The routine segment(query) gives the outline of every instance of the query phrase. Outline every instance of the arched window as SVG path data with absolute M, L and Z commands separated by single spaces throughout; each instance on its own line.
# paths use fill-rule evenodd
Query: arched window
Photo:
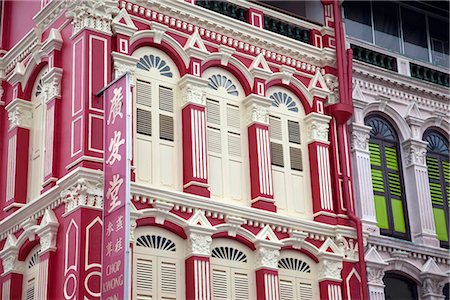
M 316 263 L 306 256 L 295 251 L 287 250 L 289 251 L 282 251 L 278 264 L 280 287 L 280 300 L 285 300 L 304 299 L 309 300 L 318 299 L 319 295 L 317 277 Z
M 417 285 L 414 281 L 408 278 L 395 273 L 387 272 L 383 279 L 385 286 L 385 299 L 388 300 L 406 299 L 411 300 L 418 300 Z
M 179 75 L 175 65 L 165 53 L 157 49 L 145 47 L 138 50 L 132 55 L 139 58 L 135 74 L 136 79 L 134 92 L 135 126 L 136 131 L 135 142 L 135 153 L 134 157 L 136 169 L 136 181 L 174 189 L 181 185 L 181 175 L 178 171 L 181 167 L 181 135 L 180 108 L 176 101 L 178 93 L 177 83 Z
M 426 132 L 425 131 L 424 140 L 428 142 L 426 160 L 427 164 L 430 190 L 434 216 L 436 231 L 438 238 L 441 242 L 442 246 L 449 247 L 449 225 L 448 221 L 449 217 L 450 180 L 449 146 L 448 140 L 443 137 L 440 133 L 434 130 L 430 130 Z
M 149 227 L 137 228 L 134 234 L 136 238 L 135 244 L 133 248 L 133 299 L 180 299 L 184 297 L 184 240 L 172 233 L 159 228 Z
M 30 252 L 28 256 L 25 261 L 25 266 L 24 264 L 25 271 L 23 275 L 23 285 L 22 292 L 23 294 L 22 299 L 28 300 L 32 300 L 37 299 L 37 285 L 36 283 L 38 279 L 37 278 L 39 267 L 39 254 L 40 250 L 38 246 Z
M 47 68 L 44 68 L 38 75 L 32 91 L 31 99 L 32 105 L 32 125 L 30 131 L 29 156 L 28 175 L 28 202 L 36 199 L 40 194 L 44 177 L 43 163 L 44 153 L 44 123 L 46 112 L 44 100 L 45 94 L 42 77 L 47 73 Z
M 382 234 L 405 239 L 409 239 L 409 228 L 407 216 L 407 210 L 405 198 L 398 138 L 396 133 L 390 124 L 384 118 L 377 116 L 371 116 L 366 119 L 366 125 L 371 127 L 369 143 L 372 181 L 377 222 Z
M 273 88 L 268 90 L 267 95 L 273 101 L 270 110 L 269 126 L 272 163 L 272 168 L 274 188 L 274 198 L 278 209 L 286 211 L 304 214 L 312 212 L 311 201 L 307 201 L 309 192 L 308 185 L 305 175 L 308 169 L 307 146 L 303 139 L 305 135 L 305 128 L 303 119 L 305 115 L 301 103 L 296 96 L 286 89 L 280 88 Z M 300 195 L 304 195 L 304 197 L 297 197 Z
M 242 101 L 245 96 L 243 91 L 236 78 L 231 74 L 219 68 L 210 68 L 205 71 L 203 75 L 208 81 L 206 115 L 207 113 L 207 141 L 210 191 L 212 198 L 216 198 L 242 202 L 248 198 L 248 178 L 246 168 L 248 159 L 246 139 L 246 131 L 241 129 L 246 125 L 242 122 L 243 117 L 242 113 Z
M 224 300 L 255 299 L 255 283 L 252 252 L 247 248 L 237 242 L 223 239 L 214 239 L 212 245 L 211 259 L 212 285 L 212 295 L 214 300 L 219 299 Z

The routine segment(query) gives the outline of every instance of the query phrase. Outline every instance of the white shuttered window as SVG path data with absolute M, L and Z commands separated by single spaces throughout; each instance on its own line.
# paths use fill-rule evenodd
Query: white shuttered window
M 181 135 L 176 133 L 181 131 L 180 115 L 181 111 L 175 100 L 178 93 L 177 84 L 179 77 L 175 66 L 168 56 L 160 50 L 149 48 L 140 48 L 132 55 L 138 58 L 134 91 L 135 110 L 134 119 L 135 125 L 134 165 L 136 169 L 136 180 L 141 183 L 145 183 L 174 189 L 181 185 L 181 175 L 179 171 L 181 167 Z
M 252 253 L 245 247 L 235 242 L 220 239 L 213 241 L 211 260 L 212 286 L 212 298 L 215 300 L 240 300 L 255 299 L 255 284 Z
M 25 261 L 25 271 L 23 277 L 22 286 L 23 284 L 22 291 L 22 300 L 38 300 L 37 293 L 38 276 L 39 266 L 39 254 L 40 250 L 38 245 L 36 248 L 31 251 L 29 255 Z
M 246 171 L 248 162 L 246 135 L 245 126 L 241 112 L 242 104 L 242 100 L 245 95 L 234 77 L 230 74 L 220 69 L 213 68 L 205 71 L 204 76 L 209 82 L 209 89 L 207 89 L 207 104 L 206 108 L 207 120 L 207 137 L 209 176 L 209 181 L 212 198 L 237 201 L 242 202 L 248 198 L 248 178 Z
M 181 299 L 185 296 L 184 292 L 184 277 L 183 240 L 169 232 L 155 228 L 140 228 L 137 233 L 137 237 L 135 245 L 133 249 L 133 286 L 133 299 L 139 300 L 160 299 Z
M 308 147 L 303 141 L 303 135 L 305 131 L 303 123 L 304 113 L 300 101 L 291 93 L 285 89 L 277 88 L 268 90 L 269 97 L 272 101 L 272 105 L 270 109 L 269 124 L 270 143 L 271 147 L 272 169 L 274 189 L 274 199 L 278 209 L 295 214 L 312 215 L 312 209 L 308 178 L 306 177 L 308 160 L 307 155 Z

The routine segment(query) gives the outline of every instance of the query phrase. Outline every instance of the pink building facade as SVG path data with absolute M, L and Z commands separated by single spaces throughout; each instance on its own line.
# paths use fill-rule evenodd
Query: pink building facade
M 96 93 L 114 79 L 126 72 L 131 73 L 133 105 L 133 155 L 131 181 L 132 202 L 130 244 L 132 250 L 131 295 L 132 299 L 366 299 L 365 266 L 358 251 L 362 246 L 361 225 L 355 216 L 347 123 L 352 113 L 350 64 L 345 52 L 339 5 L 336 1 L 308 2 L 302 3 L 307 16 L 319 21 L 305 21 L 252 2 L 166 1 L 5 1 L 1 1 L 0 106 L 0 292 L 2 299 L 100 299 L 102 266 L 103 152 L 104 103 Z

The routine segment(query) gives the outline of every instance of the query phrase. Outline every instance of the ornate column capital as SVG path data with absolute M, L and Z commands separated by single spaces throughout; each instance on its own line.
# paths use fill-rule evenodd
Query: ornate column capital
M 129 72 L 131 75 L 131 83 L 134 83 L 134 77 L 136 70 L 136 65 L 139 59 L 128 55 L 117 52 L 112 52 L 113 61 L 113 65 L 115 78 L 117 78 L 123 75 L 124 73 Z
M 51 209 L 47 209 L 45 212 L 40 224 L 36 231 L 37 234 L 40 238 L 40 245 L 41 247 L 40 256 L 48 251 L 56 251 L 56 240 L 59 223 L 54 213 Z
M 182 91 L 182 96 L 183 106 L 190 104 L 193 104 L 201 106 L 206 106 L 206 94 L 205 89 L 209 82 L 205 79 L 201 78 L 188 74 L 187 74 L 179 81 L 179 86 Z
M 56 99 L 60 99 L 61 97 L 61 80 L 63 72 L 64 71 L 60 68 L 52 67 L 43 77 L 45 101 L 47 103 L 56 98 Z
M 358 150 L 362 151 L 369 152 L 369 148 L 368 145 L 370 136 L 369 132 L 370 134 L 371 127 L 356 123 L 352 123 L 350 127 L 351 137 L 352 135 L 351 146 L 352 150 Z
M 324 258 L 320 261 L 319 270 L 319 275 L 318 277 L 319 281 L 330 280 L 334 281 L 338 281 L 340 282 L 342 280 L 341 273 L 343 266 L 342 261 L 340 260 L 325 258 Z
M 265 125 L 269 125 L 269 108 L 271 105 L 271 101 L 269 98 L 261 96 L 255 94 L 251 94 L 245 98 L 243 103 L 246 108 L 247 122 L 248 126 L 254 123 L 257 123 Z
M 417 165 L 421 166 L 426 167 L 427 142 L 421 140 L 415 139 L 410 139 L 402 143 L 404 154 L 405 166 L 408 167 L 412 165 Z
M 106 34 L 111 35 L 111 25 L 113 18 L 119 11 L 116 1 L 106 0 L 87 0 L 79 1 L 73 0 L 68 4 L 66 17 L 72 20 L 73 28 L 73 36 L 80 32 L 82 30 L 86 28 Z
M 367 272 L 367 280 L 369 285 L 374 285 L 378 286 L 383 287 L 385 286 L 383 280 L 385 272 L 383 267 L 379 267 L 371 266 L 373 267 L 368 267 L 366 268 Z
M 329 128 L 329 124 L 332 117 L 325 115 L 313 112 L 305 116 L 304 120 L 306 124 L 307 130 L 307 134 L 308 144 L 314 142 L 319 142 L 329 144 L 328 138 Z
M 33 104 L 29 101 L 24 100 L 22 99 L 16 98 L 8 104 L 5 108 L 8 113 L 9 125 L 9 131 L 17 127 L 21 128 L 30 129 L 32 124 L 32 114 Z
M 278 263 L 280 255 L 280 247 L 275 246 L 261 245 L 257 247 L 256 252 L 256 269 L 266 268 L 273 269 L 278 269 Z
M 66 189 L 61 192 L 61 196 L 66 205 L 65 206 L 65 214 L 71 212 L 79 207 L 85 207 L 98 209 L 102 209 L 103 205 L 103 190 L 101 181 L 92 181 L 82 178 L 80 178 L 70 187 Z
M 420 287 L 421 295 L 423 299 L 433 299 L 440 298 L 444 299 L 443 288 L 446 283 L 447 283 L 448 279 L 445 275 L 444 278 L 440 276 L 424 276 L 426 277 L 422 277 L 422 286 Z
M 9 234 L 7 238 L 6 242 L 3 248 L 4 249 L 0 251 L 0 258 L 2 259 L 3 269 L 3 276 L 7 274 L 12 272 L 16 273 L 20 271 L 20 267 L 18 263 L 18 252 L 17 241 L 16 237 L 12 234 Z

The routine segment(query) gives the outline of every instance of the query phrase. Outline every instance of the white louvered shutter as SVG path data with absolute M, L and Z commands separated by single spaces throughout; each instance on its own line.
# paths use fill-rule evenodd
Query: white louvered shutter
M 179 280 L 177 275 L 177 271 L 178 267 L 176 261 L 166 258 L 159 258 L 159 265 L 158 263 L 159 271 L 160 288 L 160 292 L 159 299 L 177 299 L 177 287 Z
M 136 84 L 136 129 L 138 134 L 142 134 L 148 136 L 152 136 L 152 114 L 151 110 L 152 104 L 152 92 L 151 83 L 137 79 Z
M 248 274 L 245 273 L 240 271 L 233 271 L 233 279 L 232 277 L 233 285 L 233 299 L 238 300 L 245 300 L 249 299 L 249 279 Z
M 282 140 L 282 128 L 281 121 L 278 117 L 270 116 L 269 121 L 269 127 L 271 150 L 271 154 L 272 164 L 280 167 L 284 167 L 284 154 Z
M 136 278 L 136 290 L 137 300 L 145 300 L 154 299 L 154 287 L 155 269 L 154 271 L 155 265 L 155 258 L 149 256 L 145 258 L 137 258 L 135 270 Z
M 228 154 L 232 156 L 239 157 L 241 156 L 241 147 L 240 124 L 240 116 L 239 107 L 231 104 L 227 104 L 227 115 L 228 137 Z
M 299 298 L 303 300 L 313 300 L 313 289 L 311 284 L 299 282 L 298 285 L 298 293 L 300 297 Z
M 300 128 L 299 123 L 294 121 L 288 120 L 288 133 L 290 146 L 289 149 L 289 153 L 291 168 L 293 170 L 302 171 L 303 169 L 302 158 L 302 152 L 300 148 L 301 141 L 300 132 Z
M 26 287 L 26 300 L 34 300 L 35 298 L 35 278 L 30 278 L 32 279 L 28 280 Z
M 174 103 L 173 90 L 167 87 L 159 86 L 159 108 L 161 112 L 159 116 L 160 139 L 171 141 L 174 141 L 174 132 L 173 109 L 173 101 Z
M 208 150 L 221 155 L 222 147 L 221 143 L 220 114 L 220 107 L 219 102 L 214 100 L 208 99 L 207 102 L 207 118 L 208 126 L 207 130 L 208 144 Z
M 280 294 L 280 300 L 295 300 L 294 288 L 294 284 L 293 281 L 286 279 L 281 279 L 281 277 L 279 282 Z
M 214 300 L 226 300 L 230 299 L 230 292 L 229 276 L 229 272 L 227 269 L 223 269 L 214 267 L 212 267 L 212 295 Z

